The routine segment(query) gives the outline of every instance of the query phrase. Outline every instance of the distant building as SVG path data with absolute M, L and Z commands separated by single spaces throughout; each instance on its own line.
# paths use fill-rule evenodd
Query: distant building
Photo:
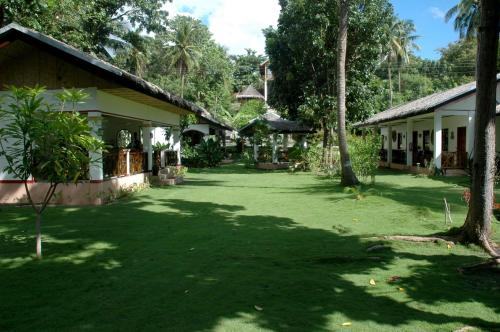
M 243 104 L 248 101 L 251 100 L 260 100 L 265 102 L 265 96 L 262 95 L 256 88 L 251 85 L 249 85 L 242 91 L 236 94 L 236 98 L 239 103 Z

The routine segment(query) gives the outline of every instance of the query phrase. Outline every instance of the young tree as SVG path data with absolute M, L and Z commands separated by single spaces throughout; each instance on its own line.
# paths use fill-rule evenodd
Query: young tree
M 461 230 L 462 241 L 476 243 L 480 245 L 500 262 L 499 254 L 495 250 L 494 246 L 490 243 L 492 210 L 494 193 L 495 161 L 495 121 L 496 99 L 496 65 L 498 50 L 500 7 L 497 0 L 480 0 L 480 24 L 478 28 L 477 86 L 476 103 L 476 114 L 473 159 L 471 197 L 467 218 Z
M 338 136 L 342 175 L 341 184 L 345 186 L 351 186 L 358 185 L 359 181 L 353 171 L 349 154 L 347 142 L 346 127 L 346 64 L 347 42 L 348 20 L 348 13 L 349 7 L 348 0 L 339 0 L 340 14 L 338 38 L 337 71 L 337 91 L 338 113 L 337 117 L 338 125 Z
M 24 182 L 27 198 L 36 215 L 36 258 L 42 258 L 41 218 L 44 211 L 54 195 L 59 184 L 75 183 L 80 179 L 87 178 L 89 164 L 96 161 L 90 159 L 88 151 L 102 150 L 104 146 L 102 142 L 93 136 L 85 118 L 74 111 L 64 111 L 65 103 L 72 103 L 74 109 L 77 103 L 86 96 L 83 92 L 74 90 L 61 92 L 57 97 L 61 103 L 60 110 L 56 110 L 54 105 L 45 103 L 42 95 L 44 91 L 41 87 L 33 89 L 12 87 L 6 103 L 0 103 L 0 123 L 4 124 L 0 129 L 0 156 L 7 162 L 3 170 Z M 28 181 L 32 178 L 48 183 L 48 189 L 40 201 L 32 195 Z

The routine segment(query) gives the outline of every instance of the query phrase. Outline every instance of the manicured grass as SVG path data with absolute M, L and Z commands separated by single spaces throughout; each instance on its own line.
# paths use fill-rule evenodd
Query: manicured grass
M 49 208 L 44 220 L 44 260 L 34 261 L 33 216 L 28 208 L 1 207 L 0 216 L 0 331 L 94 330 L 105 331 L 161 330 L 186 331 L 452 331 L 467 325 L 476 326 L 488 331 L 500 327 L 500 282 L 497 274 L 466 276 L 457 273 L 457 267 L 478 261 L 486 256 L 478 248 L 472 247 L 390 242 L 387 249 L 368 253 L 365 248 L 380 242 L 372 236 L 391 234 L 429 234 L 445 230 L 442 199 L 449 200 L 456 227 L 463 222 L 466 210 L 460 196 L 465 179 L 447 179 L 435 180 L 397 173 L 382 172 L 377 178 L 377 184 L 362 201 L 340 190 L 337 182 L 306 174 L 271 173 L 247 170 L 241 166 L 231 165 L 222 168 L 189 173 L 187 185 L 171 188 L 152 188 L 108 206 L 77 208 Z M 394 284 L 386 281 L 392 276 L 401 277 Z

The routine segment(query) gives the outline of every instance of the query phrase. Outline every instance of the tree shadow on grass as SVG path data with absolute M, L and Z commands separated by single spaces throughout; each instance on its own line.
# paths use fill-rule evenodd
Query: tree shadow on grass
M 374 255 L 364 250 L 372 243 L 358 237 L 304 227 L 287 218 L 264 215 L 246 215 L 243 206 L 150 197 L 155 203 L 132 199 L 107 206 L 90 208 L 51 208 L 45 219 L 44 233 L 46 238 L 44 261 L 38 262 L 24 256 L 32 250 L 32 221 L 17 221 L 15 215 L 24 217 L 26 211 L 9 209 L 1 212 L 0 245 L 0 282 L 2 286 L 0 306 L 0 330 L 78 330 L 83 329 L 114 330 L 156 330 L 195 331 L 212 330 L 224 322 L 236 330 L 261 328 L 276 331 L 331 331 L 347 320 L 369 329 L 409 328 L 409 324 L 424 322 L 423 328 L 474 326 L 493 327 L 498 321 L 448 312 L 433 312 L 415 302 L 432 303 L 443 301 L 459 304 L 469 301 L 479 301 L 498 313 L 497 296 L 493 293 L 469 291 L 455 284 L 457 276 L 454 268 L 442 262 L 449 260 L 449 256 L 428 256 L 399 252 L 389 249 Z M 400 259 L 425 260 L 427 265 L 415 268 L 415 278 L 402 279 L 401 284 L 409 290 L 404 294 L 383 281 Z M 378 286 L 369 286 L 369 278 L 377 278 Z M 473 257 L 457 256 L 452 262 L 467 260 Z

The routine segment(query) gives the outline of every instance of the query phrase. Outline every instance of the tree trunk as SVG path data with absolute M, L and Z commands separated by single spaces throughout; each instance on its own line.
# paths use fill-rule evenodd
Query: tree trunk
M 500 13 L 497 0 L 482 0 L 480 4 L 481 16 L 480 26 L 478 31 L 477 80 L 476 109 L 475 130 L 473 160 L 471 196 L 467 218 L 462 228 L 462 241 L 479 244 L 491 254 L 494 255 L 489 241 L 491 230 L 495 168 L 495 119 L 496 97 L 496 64 L 498 49 L 498 24 Z
M 359 184 L 359 181 L 353 171 L 348 150 L 346 132 L 346 125 L 345 121 L 346 115 L 346 67 L 347 32 L 348 26 L 348 0 L 340 0 L 340 11 L 339 34 L 338 43 L 337 66 L 337 90 L 338 112 L 338 135 L 342 174 L 341 184 L 345 186 L 351 186 Z
M 392 75 L 391 62 L 389 59 L 388 64 L 388 77 L 389 93 L 389 97 L 390 105 L 388 106 L 392 107 L 393 103 L 393 94 L 392 79 Z
M 181 76 L 181 98 L 183 98 L 184 89 L 185 81 L 185 76 L 183 73 Z
M 42 213 L 38 212 L 36 214 L 36 257 L 39 259 L 43 258 L 42 257 L 42 247 L 41 228 L 41 214 Z
M 401 66 L 398 66 L 398 92 L 401 93 Z
M 326 119 L 325 118 L 322 120 L 323 138 L 322 146 L 323 148 L 322 159 L 322 163 L 325 164 L 326 164 L 327 156 L 327 152 L 329 137 L 329 132 Z

